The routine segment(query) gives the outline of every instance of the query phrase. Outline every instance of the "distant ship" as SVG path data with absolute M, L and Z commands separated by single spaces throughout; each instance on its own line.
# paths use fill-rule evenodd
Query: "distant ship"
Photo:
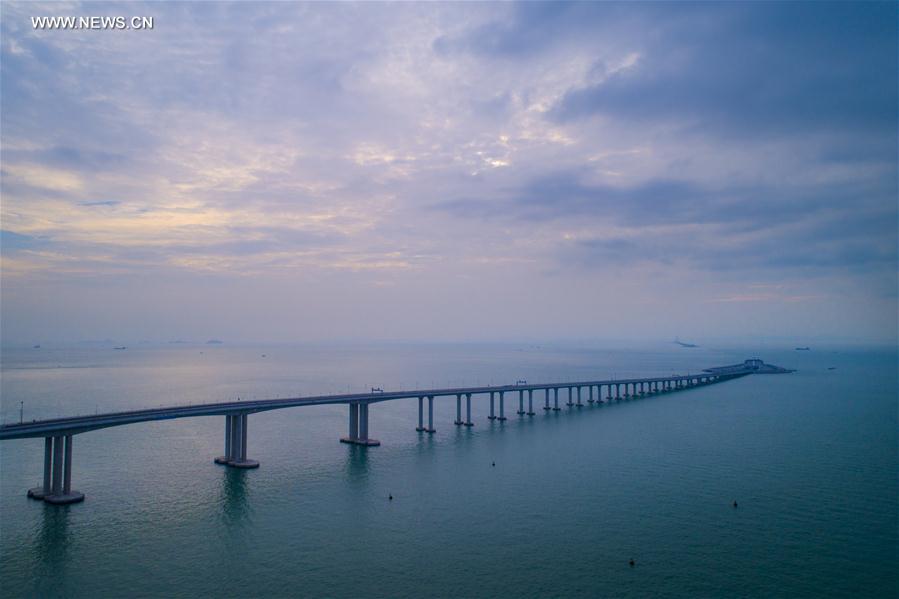
M 128 349 L 124 346 L 117 346 L 119 347 L 115 347 L 112 349 L 119 350 L 123 350 Z
M 33 346 L 33 349 L 40 349 L 41 347 L 41 345 L 39 344 L 37 344 Z
M 223 344 L 223 342 L 221 340 L 217 339 L 211 339 L 207 341 L 206 344 L 213 345 Z
M 682 347 L 689 348 L 695 348 L 699 347 L 698 345 L 690 343 L 682 342 L 676 337 L 674 343 Z
M 810 351 L 810 347 L 797 347 L 796 346 L 795 351 Z

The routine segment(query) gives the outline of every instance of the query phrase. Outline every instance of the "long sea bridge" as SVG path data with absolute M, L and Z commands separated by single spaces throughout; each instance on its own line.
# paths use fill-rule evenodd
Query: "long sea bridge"
M 521 381 L 512 385 L 390 391 L 373 390 L 369 393 L 346 394 L 215 403 L 167 407 L 32 421 L 0 426 L 0 440 L 44 437 L 43 485 L 28 490 L 28 497 L 59 505 L 83 501 L 84 494 L 71 488 L 73 441 L 75 435 L 99 429 L 143 422 L 202 416 L 224 416 L 224 453 L 214 459 L 215 463 L 235 468 L 257 468 L 260 462 L 247 457 L 249 415 L 270 410 L 317 405 L 346 404 L 348 408 L 348 432 L 341 442 L 364 446 L 377 446 L 381 443 L 369 435 L 369 411 L 371 404 L 387 401 L 418 398 L 417 432 L 436 433 L 434 399 L 444 397 L 455 397 L 455 426 L 474 426 L 471 417 L 472 395 L 489 397 L 489 420 L 506 421 L 506 396 L 518 397 L 518 417 L 534 417 L 534 394 L 543 399 L 543 411 L 560 411 L 560 390 L 567 407 L 574 408 L 672 392 L 718 383 L 755 373 L 778 373 L 791 371 L 766 364 L 755 358 L 736 365 L 706 369 L 703 373 L 631 379 L 532 384 Z M 427 401 L 427 419 L 423 416 Z

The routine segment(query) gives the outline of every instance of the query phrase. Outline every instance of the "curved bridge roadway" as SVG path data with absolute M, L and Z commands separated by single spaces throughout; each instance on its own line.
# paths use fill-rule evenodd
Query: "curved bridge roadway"
M 434 433 L 434 397 L 456 396 L 456 412 L 455 425 L 473 426 L 471 419 L 471 395 L 488 395 L 490 403 L 489 420 L 505 420 L 505 396 L 509 393 L 518 393 L 518 416 L 534 416 L 533 400 L 535 391 L 544 396 L 544 410 L 559 410 L 559 392 L 567 390 L 567 407 L 582 407 L 585 394 L 587 403 L 603 403 L 602 390 L 606 390 L 606 402 L 662 393 L 720 382 L 754 373 L 756 369 L 739 366 L 724 370 L 684 375 L 632 379 L 414 390 L 364 393 L 216 403 L 158 408 L 34 421 L 0 426 L 0 440 L 40 437 L 45 438 L 43 484 L 28 491 L 28 496 L 54 504 L 73 503 L 84 499 L 84 494 L 71 489 L 73 435 L 93 430 L 142 422 L 202 416 L 225 416 L 224 454 L 214 459 L 216 463 L 238 468 L 256 468 L 260 463 L 247 458 L 248 415 L 257 412 L 310 405 L 347 404 L 349 408 L 348 434 L 341 442 L 369 446 L 380 445 L 379 441 L 369 437 L 368 413 L 370 404 L 391 400 L 418 398 L 418 432 Z M 429 407 L 426 425 L 423 406 L 425 398 Z M 462 397 L 466 404 L 464 421 L 462 410 Z

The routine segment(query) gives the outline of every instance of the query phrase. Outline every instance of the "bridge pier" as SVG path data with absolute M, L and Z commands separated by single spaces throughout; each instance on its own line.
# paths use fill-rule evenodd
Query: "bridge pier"
M 494 398 L 494 392 L 490 392 L 490 402 L 488 419 L 490 420 L 494 420 L 496 419 L 494 407 L 495 403 Z
M 428 397 L 428 427 L 424 431 L 432 434 L 436 432 L 436 429 L 434 427 L 434 395 Z
M 369 402 L 348 402 L 349 418 L 348 436 L 340 438 L 340 442 L 350 444 L 366 446 L 376 446 L 380 445 L 380 441 L 369 438 L 369 421 L 368 416 L 369 406 Z
M 348 420 L 348 432 L 347 436 L 340 439 L 341 442 L 348 443 L 355 443 L 359 435 L 359 407 L 358 403 L 349 403 L 348 406 L 349 415 Z
M 574 404 L 572 400 L 573 390 L 572 392 L 572 387 L 568 387 L 567 389 L 568 393 L 568 400 L 565 406 L 572 407 Z
M 58 436 L 45 438 L 44 486 L 29 490 L 28 496 L 37 499 L 42 499 L 47 503 L 55 505 L 64 505 L 84 501 L 84 494 L 71 488 L 73 435 Z M 48 449 L 50 449 L 50 459 L 48 460 Z
M 27 497 L 35 499 L 42 499 L 50 493 L 51 485 L 52 460 L 53 452 L 53 437 L 44 437 L 44 452 L 43 477 L 42 486 L 32 488 L 27 491 Z
M 471 419 L 471 393 L 466 393 L 466 420 L 464 425 L 469 427 L 474 426 L 474 424 Z
M 528 390 L 528 408 L 527 415 L 530 416 L 534 416 L 535 414 L 534 410 L 533 409 L 533 389 L 529 389 L 531 390 Z
M 380 440 L 369 438 L 369 402 L 361 402 L 359 405 L 359 437 L 357 441 L 357 444 L 365 446 L 380 446 Z
M 576 404 L 578 408 L 583 407 L 582 398 L 582 388 L 583 387 L 579 386 L 577 387 L 577 391 L 576 398 L 577 396 L 577 401 Z
M 418 399 L 418 425 L 415 430 L 419 432 L 424 432 L 427 430 L 423 424 L 423 399 L 424 399 L 421 395 Z
M 525 415 L 524 406 L 524 390 L 519 390 L 519 408 L 517 412 L 518 415 Z
M 461 413 L 461 394 L 456 394 L 456 419 L 454 422 L 455 425 L 460 426 L 464 424 L 462 420 Z
M 214 458 L 214 463 L 226 466 L 231 459 L 232 448 L 231 450 L 232 442 L 232 437 L 233 433 L 232 429 L 233 425 L 233 417 L 230 415 L 225 415 L 225 426 L 224 455 Z
M 554 388 L 554 407 L 551 409 L 554 411 L 560 411 L 561 409 L 559 406 L 559 388 Z
M 589 385 L 588 388 L 588 396 L 587 403 L 592 404 L 593 404 L 595 400 L 594 401 L 593 385 Z
M 550 405 L 550 388 L 546 388 L 545 391 L 545 404 L 543 408 L 546 412 L 547 411 L 551 410 Z
M 498 420 L 503 421 L 508 420 L 504 415 L 504 392 L 500 390 L 499 395 L 499 415 Z
M 243 413 L 230 416 L 232 420 L 231 428 L 232 436 L 230 450 L 230 458 L 226 465 L 237 468 L 250 469 L 259 467 L 259 461 L 247 459 L 248 421 L 248 413 Z

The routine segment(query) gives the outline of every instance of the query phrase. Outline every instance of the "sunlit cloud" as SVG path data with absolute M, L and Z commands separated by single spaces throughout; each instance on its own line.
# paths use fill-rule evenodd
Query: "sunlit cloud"
M 125 35 L 86 31 L 35 31 L 28 20 L 33 14 L 84 13 L 106 5 L 5 3 L 2 27 L 2 276 L 14 310 L 28 310 L 28 285 L 38 283 L 94 310 L 75 290 L 86 281 L 146 281 L 145 296 L 176 283 L 202 295 L 204 276 L 306 297 L 311 285 L 325 292 L 379 305 L 400 320 L 422 291 L 446 317 L 444 332 L 464 334 L 469 302 L 515 332 L 506 296 L 527 299 L 574 331 L 597 318 L 596 301 L 629 331 L 651 319 L 637 307 L 656 304 L 660 292 L 673 302 L 698 303 L 719 316 L 722 330 L 735 330 L 729 309 L 774 304 L 821 307 L 820 323 L 839 328 L 824 313 L 851 313 L 857 304 L 882 315 L 895 307 L 896 247 L 896 35 L 894 6 L 684 5 L 581 3 L 407 4 L 183 3 L 128 4 L 128 11 L 156 17 L 155 30 Z M 581 290 L 560 317 L 553 295 L 532 290 L 557 285 Z M 801 282 L 802 292 L 736 285 L 744 277 L 765 286 Z M 608 292 L 611 277 L 630 290 L 630 300 Z M 539 326 L 554 331 L 548 316 Z

